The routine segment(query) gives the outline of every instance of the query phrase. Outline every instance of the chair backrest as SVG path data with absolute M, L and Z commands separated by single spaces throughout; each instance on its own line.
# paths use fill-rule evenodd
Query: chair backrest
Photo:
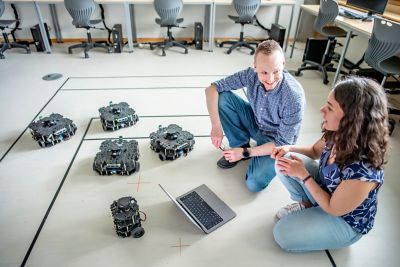
M 261 0 L 234 0 L 233 3 L 235 9 L 239 16 L 239 22 L 252 22 L 256 13 L 257 13 L 261 3 Z
M 321 0 L 320 3 L 319 11 L 316 19 L 314 23 L 314 30 L 320 33 L 323 33 L 323 29 L 327 24 L 332 23 L 333 23 L 338 15 L 339 11 L 338 3 L 334 0 Z
M 385 75 L 389 74 L 386 69 L 381 66 L 381 63 L 387 59 L 397 55 L 400 53 L 400 24 L 380 18 L 374 18 L 374 23 L 372 35 L 369 41 L 367 49 L 364 55 L 364 58 L 367 64 Z
M 0 18 L 3 14 L 5 9 L 5 5 L 3 1 L 1 0 L 0 1 Z
M 154 7 L 156 11 L 160 18 L 161 23 L 159 24 L 162 26 L 172 25 L 176 25 L 177 23 L 177 19 L 181 12 L 183 7 L 183 1 L 181 0 L 155 0 L 154 3 Z
M 94 0 L 64 0 L 64 3 L 67 10 L 73 19 L 72 24 L 76 26 L 77 27 L 90 27 L 90 18 L 93 13 L 94 13 L 96 6 Z

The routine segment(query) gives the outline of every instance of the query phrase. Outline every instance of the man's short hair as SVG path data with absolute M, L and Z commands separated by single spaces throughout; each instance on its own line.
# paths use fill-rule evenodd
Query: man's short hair
M 255 57 L 260 53 L 264 54 L 265 55 L 271 55 L 274 51 L 278 51 L 283 55 L 284 55 L 283 51 L 279 44 L 279 43 L 274 40 L 270 39 L 271 40 L 266 40 L 260 43 L 257 48 L 255 53 Z

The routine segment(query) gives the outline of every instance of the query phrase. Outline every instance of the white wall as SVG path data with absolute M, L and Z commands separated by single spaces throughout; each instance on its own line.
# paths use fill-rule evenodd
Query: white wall
M 166 33 L 166 29 L 162 29 L 153 21 L 157 16 L 152 5 L 136 4 L 135 11 L 137 38 L 147 38 L 164 37 Z M 239 37 L 240 25 L 234 23 L 228 18 L 227 14 L 235 15 L 236 13 L 233 7 L 228 5 L 216 6 L 216 22 L 215 37 Z M 182 26 L 186 26 L 186 29 L 174 29 L 174 36 L 179 37 L 192 37 L 194 34 L 194 22 L 202 22 L 204 25 L 204 19 L 206 10 L 204 5 L 185 5 L 181 16 L 184 20 Z M 16 32 L 17 38 L 32 38 L 29 28 L 38 23 L 36 13 L 33 4 L 23 3 L 17 3 L 16 5 L 21 21 L 21 26 L 22 30 Z M 56 6 L 61 30 L 63 38 L 85 38 L 86 34 L 84 29 L 77 30 L 71 23 L 72 19 L 67 12 L 63 4 L 57 4 Z M 124 37 L 126 37 L 125 12 L 122 4 L 105 4 L 106 24 L 110 27 L 117 23 L 121 23 L 123 27 Z M 268 29 L 275 20 L 276 7 L 261 7 L 257 14 L 259 21 Z M 51 38 L 55 38 L 55 36 L 48 4 L 40 4 L 40 10 L 45 21 L 51 28 L 50 32 Z M 245 30 L 245 36 L 257 38 L 261 38 L 266 36 L 266 32 L 258 27 L 250 25 L 246 25 Z M 281 9 L 279 23 L 288 29 L 288 25 L 290 17 L 291 7 L 283 6 Z M 1 19 L 14 19 L 13 11 L 9 3 L 6 3 L 6 10 Z M 297 0 L 291 36 L 294 36 L 295 24 L 297 20 L 298 7 L 302 0 Z M 106 32 L 102 31 L 92 30 L 92 37 L 107 37 Z M 96 13 L 92 19 L 100 18 L 100 8 L 97 8 Z

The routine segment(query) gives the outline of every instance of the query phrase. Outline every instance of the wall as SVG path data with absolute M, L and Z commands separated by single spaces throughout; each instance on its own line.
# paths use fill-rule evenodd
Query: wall
M 165 37 L 166 31 L 155 24 L 154 20 L 157 16 L 152 5 L 137 4 L 135 8 L 136 25 L 138 38 L 148 38 Z M 230 38 L 239 36 L 240 28 L 240 24 L 235 24 L 228 18 L 228 14 L 233 15 L 237 14 L 232 6 L 216 6 L 216 22 L 215 37 Z M 205 6 L 199 5 L 185 5 L 181 16 L 184 20 L 183 24 L 186 28 L 174 29 L 174 36 L 179 37 L 192 37 L 194 34 L 194 22 L 201 21 L 203 24 L 206 10 Z M 29 28 L 38 23 L 33 4 L 23 3 L 17 3 L 16 5 L 21 21 L 20 27 L 22 30 L 16 32 L 17 38 L 32 38 Z M 83 29 L 76 30 L 71 23 L 72 19 L 67 12 L 63 4 L 57 4 L 56 6 L 61 30 L 63 38 L 85 38 L 87 32 Z M 104 4 L 106 16 L 106 22 L 109 27 L 117 23 L 122 23 L 124 34 L 126 38 L 125 12 L 122 4 Z M 260 22 L 265 26 L 269 28 L 275 19 L 276 7 L 261 7 L 257 15 Z M 258 27 L 250 25 L 246 25 L 245 30 L 245 36 L 257 38 L 265 38 L 266 32 Z M 281 10 L 279 23 L 288 29 L 288 25 L 290 17 L 291 7 L 283 6 Z M 50 13 L 48 4 L 40 4 L 41 13 L 48 25 L 53 28 Z M 6 10 L 1 19 L 14 19 L 13 11 L 9 3 L 6 3 Z M 297 0 L 291 32 L 294 37 L 295 24 L 297 20 L 298 9 L 303 0 Z M 106 38 L 106 31 L 92 30 L 92 36 L 96 38 Z M 100 10 L 98 7 L 95 14 L 92 19 L 100 18 Z M 51 38 L 55 38 L 54 29 L 50 29 Z

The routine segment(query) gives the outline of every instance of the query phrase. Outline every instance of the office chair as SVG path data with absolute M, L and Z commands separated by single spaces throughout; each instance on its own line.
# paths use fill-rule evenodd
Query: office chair
M 388 76 L 395 75 L 400 75 L 400 59 L 398 56 L 400 53 L 400 40 L 399 36 L 400 32 L 400 24 L 395 22 L 389 21 L 382 18 L 375 17 L 374 20 L 374 24 L 371 38 L 370 38 L 367 49 L 364 55 L 365 62 L 371 67 L 382 74 L 384 76 L 381 82 L 381 86 L 383 87 Z M 389 114 L 400 115 L 400 110 L 395 108 L 389 108 Z M 386 89 L 386 94 L 399 94 L 400 90 L 394 90 Z M 390 126 L 392 131 L 394 127 L 393 119 Z
M 298 77 L 303 70 L 318 70 L 322 72 L 323 78 L 323 83 L 328 84 L 329 82 L 327 72 L 336 72 L 336 68 L 333 67 L 333 63 L 331 63 L 332 58 L 334 54 L 334 50 L 336 43 L 336 37 L 346 37 L 346 31 L 339 27 L 334 25 L 333 24 L 339 12 L 339 8 L 337 2 L 334 0 L 321 0 L 320 5 L 319 11 L 316 19 L 314 23 L 314 30 L 327 37 L 328 39 L 324 54 L 323 54 L 321 62 L 316 62 L 307 60 L 303 60 L 301 67 L 294 73 Z M 348 74 L 342 71 L 341 71 L 342 74 Z
M 166 56 L 165 49 L 169 48 L 174 46 L 183 48 L 185 50 L 184 53 L 187 54 L 188 50 L 186 46 L 188 42 L 184 41 L 179 42 L 174 40 L 172 36 L 171 27 L 179 27 L 179 24 L 183 22 L 183 18 L 178 18 L 183 8 L 183 4 L 182 0 L 154 0 L 154 7 L 156 11 L 160 18 L 156 18 L 154 21 L 162 27 L 167 27 L 167 32 L 168 38 L 161 42 L 150 43 L 150 49 L 152 50 L 156 47 L 160 47 L 162 50 L 162 56 Z
M 87 31 L 87 41 L 83 42 L 80 44 L 73 45 L 68 48 L 69 54 L 72 54 L 72 50 L 76 48 L 83 48 L 84 50 L 85 58 L 89 58 L 88 52 L 93 48 L 98 47 L 106 48 L 109 54 L 114 50 L 106 44 L 98 42 L 93 42 L 91 37 L 90 28 L 96 28 L 95 25 L 102 22 L 102 19 L 90 20 L 91 15 L 95 12 L 95 4 L 94 0 L 64 0 L 65 7 L 73 19 L 72 24 L 77 28 L 85 28 Z
M 17 20 L 0 20 L 0 30 L 1 30 L 4 41 L 1 45 L 0 48 L 0 59 L 5 59 L 4 52 L 9 49 L 16 48 L 21 48 L 26 50 L 29 55 L 31 52 L 30 48 L 26 45 L 21 44 L 14 42 L 10 42 L 8 38 L 8 33 L 6 33 L 5 29 L 9 27 L 12 24 L 17 22 Z M 4 1 L 0 0 L 0 17 L 2 16 L 5 10 L 5 6 Z
M 243 36 L 244 32 L 244 24 L 252 24 L 255 19 L 255 15 L 258 10 L 260 6 L 261 0 L 234 0 L 233 2 L 235 10 L 239 16 L 235 16 L 229 15 L 227 16 L 231 19 L 236 23 L 241 23 L 241 28 L 240 37 L 238 41 L 225 41 L 221 42 L 219 46 L 222 47 L 226 44 L 230 44 L 232 46 L 227 50 L 227 54 L 229 54 L 235 49 L 239 47 L 245 47 L 251 50 L 251 55 L 255 54 L 255 49 L 250 45 L 258 45 L 258 42 L 245 41 Z

